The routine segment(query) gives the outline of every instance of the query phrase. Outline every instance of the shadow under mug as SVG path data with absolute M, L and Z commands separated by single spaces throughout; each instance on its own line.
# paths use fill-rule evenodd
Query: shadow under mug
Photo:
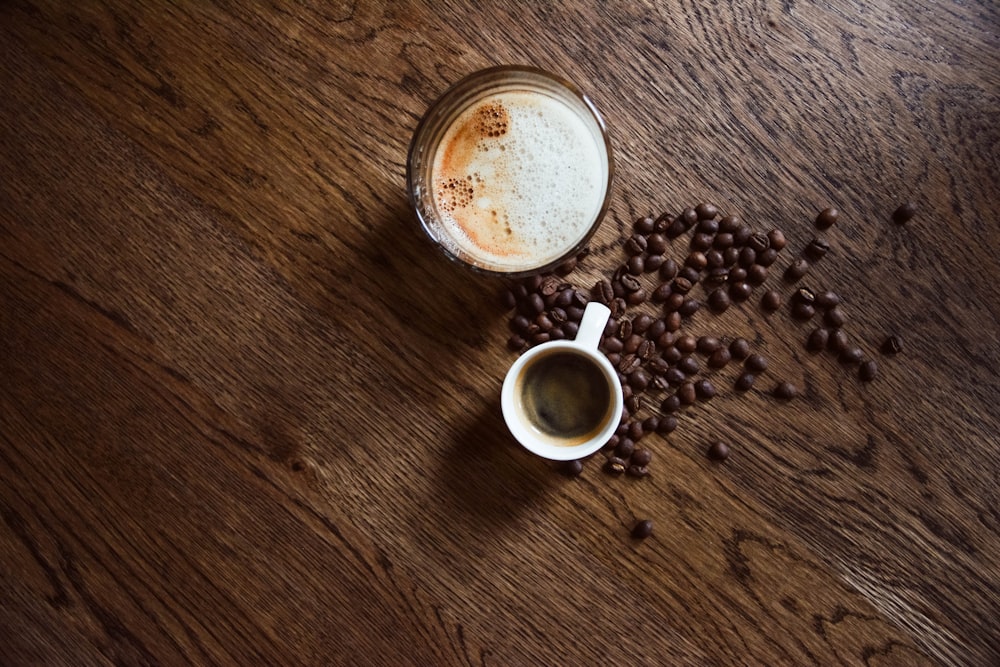
M 592 302 L 587 305 L 575 340 L 550 341 L 529 349 L 518 358 L 508 371 L 501 388 L 501 406 L 505 422 L 515 439 L 528 450 L 547 459 L 562 461 L 579 459 L 590 455 L 606 444 L 619 426 L 624 405 L 624 398 L 617 372 L 603 352 L 598 349 L 610 311 L 604 304 Z

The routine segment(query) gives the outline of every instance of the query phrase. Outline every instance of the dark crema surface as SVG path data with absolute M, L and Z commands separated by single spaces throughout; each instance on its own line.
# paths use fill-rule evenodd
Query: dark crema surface
M 608 418 L 608 406 L 612 403 L 611 392 L 608 381 L 600 367 L 581 355 L 566 351 L 558 351 L 538 357 L 524 369 L 519 388 L 519 399 L 526 418 L 539 432 L 553 439 L 554 445 L 573 446 L 591 438 L 603 427 Z

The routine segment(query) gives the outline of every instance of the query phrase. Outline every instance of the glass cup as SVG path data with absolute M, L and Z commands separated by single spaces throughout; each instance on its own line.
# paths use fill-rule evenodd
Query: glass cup
M 611 311 L 598 301 L 587 304 L 576 339 L 552 341 L 535 346 L 521 355 L 509 369 L 501 389 L 501 407 L 505 422 L 515 439 L 529 451 L 549 459 L 563 461 L 586 457 L 606 444 L 620 424 L 624 403 L 623 391 L 615 369 L 598 347 Z
M 482 272 L 517 278 L 550 270 L 581 251 L 598 228 L 609 204 L 614 171 L 611 147 L 604 121 L 591 101 L 573 83 L 536 68 L 505 65 L 476 72 L 453 85 L 430 107 L 415 131 L 408 154 L 407 181 L 409 199 L 428 237 L 452 259 Z

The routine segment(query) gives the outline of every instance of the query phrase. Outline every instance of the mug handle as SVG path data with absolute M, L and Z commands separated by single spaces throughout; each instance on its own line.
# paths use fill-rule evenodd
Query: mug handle
M 608 307 L 596 301 L 590 301 L 586 307 L 575 340 L 580 345 L 590 349 L 596 350 L 601 342 L 604 334 L 604 330 L 612 311 Z

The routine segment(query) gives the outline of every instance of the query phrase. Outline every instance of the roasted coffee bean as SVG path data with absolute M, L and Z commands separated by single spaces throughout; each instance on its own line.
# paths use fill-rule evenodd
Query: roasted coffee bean
M 698 300 L 691 298 L 687 298 L 678 309 L 678 313 L 683 317 L 690 317 L 696 313 L 700 308 L 701 304 Z
M 678 278 L 683 278 L 689 281 L 692 286 L 698 283 L 700 279 L 700 271 L 688 266 L 683 266 L 678 273 Z
M 901 338 L 897 335 L 889 335 L 883 342 L 880 348 L 883 354 L 890 355 L 894 355 L 900 353 L 903 347 Z
M 646 251 L 650 254 L 663 254 L 669 249 L 669 242 L 666 237 L 661 234 L 655 233 L 649 236 L 647 240 Z
M 644 466 L 640 466 L 635 464 L 630 464 L 626 469 L 626 474 L 631 477 L 639 478 L 647 476 L 649 473 L 648 467 Z
M 694 234 L 691 238 L 689 245 L 690 249 L 694 251 L 706 251 L 712 247 L 714 239 L 714 235 L 707 234 L 699 232 Z
M 655 303 L 664 303 L 672 293 L 672 285 L 668 282 L 663 282 L 657 286 L 651 294 L 650 299 Z
M 560 467 L 561 473 L 569 477 L 575 477 L 581 475 L 583 468 L 583 462 L 577 459 L 563 462 Z
M 657 233 L 662 233 L 666 238 L 673 239 L 678 237 L 685 233 L 688 228 L 684 220 L 680 217 L 675 219 L 666 227 L 662 231 L 657 227 Z
M 677 368 L 689 376 L 699 373 L 700 365 L 696 357 L 689 355 L 684 357 L 679 361 L 677 363 Z
M 756 233 L 751 236 L 747 243 L 747 247 L 751 248 L 756 253 L 760 253 L 766 250 L 770 247 L 770 241 L 767 235 L 762 233 Z
M 757 254 L 756 261 L 757 265 L 765 267 L 770 267 L 777 260 L 778 252 L 775 248 L 770 247 Z
M 688 279 L 682 276 L 678 276 L 672 283 L 672 291 L 679 294 L 687 294 L 692 288 L 692 282 Z
M 679 368 L 675 367 L 671 367 L 662 375 L 667 384 L 671 386 L 678 386 L 687 380 L 687 375 Z
M 873 380 L 876 376 L 878 372 L 878 364 L 873 360 L 867 360 L 862 362 L 859 368 L 858 375 L 860 380 L 866 382 Z
M 639 368 L 642 362 L 636 354 L 624 354 L 618 366 L 618 370 L 623 374 L 628 375 Z
M 753 233 L 750 227 L 745 224 L 741 224 L 737 229 L 733 231 L 733 237 L 734 245 L 738 247 L 746 246 Z
M 675 311 L 679 309 L 687 298 L 685 294 L 677 292 L 672 292 L 667 298 L 664 303 L 664 309 L 669 312 Z
M 549 310 L 549 316 L 553 323 L 557 325 L 561 325 L 567 322 L 569 318 L 565 309 L 556 306 Z
M 748 391 L 754 384 L 756 377 L 753 373 L 747 372 L 743 372 L 736 380 L 733 387 L 738 391 Z
M 725 443 L 721 441 L 716 441 L 711 443 L 707 451 L 708 458 L 715 461 L 725 461 L 730 455 L 730 447 Z
M 693 382 L 687 382 L 678 387 L 676 395 L 679 398 L 681 405 L 689 406 L 695 403 L 697 399 L 697 395 L 694 384 Z
M 682 317 L 679 312 L 674 311 L 667 314 L 664 319 L 669 332 L 675 332 L 680 329 L 682 322 Z
M 646 519 L 637 522 L 633 527 L 631 531 L 631 536 L 635 539 L 646 539 L 653 533 L 653 521 Z
M 692 251 L 685 260 L 685 265 L 699 271 L 707 267 L 707 259 L 705 254 L 700 251 Z
M 915 203 L 911 202 L 906 202 L 898 207 L 892 214 L 892 219 L 895 224 L 904 224 L 913 218 L 917 212 L 917 207 Z
M 708 379 L 701 379 L 694 383 L 695 390 L 697 397 L 703 401 L 711 400 L 716 394 L 716 388 Z
M 772 393 L 776 398 L 784 400 L 789 400 L 797 396 L 798 390 L 796 386 L 792 383 L 787 381 L 784 381 L 777 384 L 772 391 Z
M 826 348 L 829 338 L 829 330 L 821 327 L 813 330 L 806 339 L 806 348 L 812 351 L 820 351 Z
M 609 307 L 612 318 L 617 319 L 621 318 L 625 313 L 627 309 L 627 303 L 622 297 L 616 297 L 610 302 Z
M 674 413 L 678 411 L 681 404 L 680 399 L 676 394 L 672 394 L 666 397 L 661 403 L 661 411 L 668 414 Z
M 849 345 L 849 339 L 846 333 L 843 329 L 837 329 L 830 332 L 827 345 L 828 349 L 833 352 L 839 353 L 846 349 Z
M 715 368 L 722 368 L 728 364 L 732 357 L 731 353 L 727 347 L 721 347 L 714 351 L 709 357 L 707 362 L 710 367 Z
M 715 205 L 708 203 L 700 203 L 695 207 L 695 211 L 698 220 L 714 218 L 718 215 L 718 210 Z
M 704 279 L 704 283 L 708 286 L 718 286 L 723 284 L 727 281 L 729 274 L 729 270 L 726 268 L 721 266 L 719 267 L 710 269 L 707 273 Z
M 627 466 L 626 462 L 618 456 L 613 456 L 608 458 L 605 464 L 605 471 L 611 474 L 616 474 L 614 475 L 622 474 L 625 470 Z
M 823 316 L 824 323 L 831 328 L 839 328 L 843 326 L 845 322 L 845 317 L 842 310 L 838 305 L 826 310 Z
M 715 219 L 705 219 L 698 222 L 695 228 L 696 233 L 699 233 L 713 235 L 719 231 L 719 222 Z
M 821 230 L 830 228 L 832 226 L 836 223 L 839 216 L 839 211 L 835 208 L 830 207 L 823 210 L 818 214 L 815 223 L 816 227 Z
M 517 352 L 521 350 L 527 345 L 527 341 L 521 336 L 517 334 L 512 334 L 508 339 L 507 345 L 509 350 Z
M 551 341 L 551 335 L 547 332 L 539 331 L 531 336 L 530 340 L 531 344 L 536 345 Z
M 715 249 L 724 250 L 734 246 L 734 237 L 732 233 L 726 233 L 721 231 L 715 235 L 712 245 Z
M 627 304 L 632 306 L 639 305 L 647 301 L 648 297 L 648 293 L 644 288 L 640 287 L 639 289 L 628 293 L 625 298 Z
M 604 305 L 609 305 L 614 297 L 612 283 L 606 278 L 596 282 L 592 290 L 592 295 L 595 300 Z
M 727 279 L 730 284 L 733 284 L 745 281 L 748 274 L 746 268 L 739 266 L 735 266 L 730 269 Z
M 648 274 L 651 273 L 657 273 L 665 259 L 664 255 L 660 254 L 647 254 L 644 257 L 644 272 Z
M 815 308 L 812 303 L 799 300 L 795 300 L 791 305 L 791 316 L 796 319 L 801 320 L 809 320 L 815 315 Z
M 835 292 L 827 290 L 816 294 L 815 302 L 817 307 L 827 309 L 837 306 L 841 301 L 840 296 Z
M 626 264 L 628 273 L 632 276 L 639 276 L 645 272 L 644 255 L 637 255 L 629 258 Z
M 758 264 L 753 264 L 747 268 L 747 282 L 753 286 L 759 286 L 765 282 L 769 273 L 768 268 Z
M 807 303 L 814 306 L 816 296 L 812 290 L 806 287 L 801 287 L 796 290 L 793 296 L 794 301 L 798 302 Z
M 650 318 L 651 322 L 644 332 L 644 335 L 649 339 L 655 342 L 662 334 L 666 332 L 666 326 L 662 319 L 663 318 Z
M 708 355 L 722 347 L 722 343 L 718 337 L 705 335 L 697 338 L 696 349 L 697 351 L 703 354 Z
M 545 277 L 544 277 L 538 291 L 543 297 L 547 297 L 555 295 L 558 291 L 561 283 L 557 276 L 550 275 Z
M 666 360 L 661 357 L 654 357 L 648 361 L 647 367 L 654 375 L 661 376 L 665 375 L 671 366 Z
M 723 266 L 728 267 L 734 266 L 738 261 L 740 250 L 734 246 L 722 249 Z
M 710 293 L 708 297 L 708 305 L 715 313 L 720 313 L 726 310 L 731 305 L 731 299 L 726 289 L 722 288 L 717 288 Z
M 667 282 L 673 280 L 676 276 L 679 268 L 676 262 L 672 258 L 667 258 L 660 267 L 658 273 L 661 280 Z
M 633 354 L 637 353 L 639 347 L 646 339 L 642 336 L 638 334 L 632 333 L 624 340 L 623 349 L 623 353 L 628 354 Z
M 558 326 L 554 326 L 549 332 L 550 340 L 562 340 L 567 337 L 562 327 Z
M 673 344 L 663 349 L 662 358 L 669 363 L 675 364 L 685 355 Z
M 663 435 L 667 435 L 673 432 L 676 428 L 678 424 L 677 418 L 672 415 L 665 415 L 660 418 L 658 426 L 656 430 L 657 433 Z
M 615 448 L 613 455 L 623 460 L 628 459 L 633 453 L 635 449 L 635 442 L 629 437 L 622 437 Z
M 682 353 L 687 354 L 693 353 L 697 347 L 697 338 L 689 334 L 684 334 L 677 337 L 675 341 L 675 345 Z
M 734 215 L 726 215 L 720 219 L 719 224 L 720 232 L 732 234 L 734 232 L 740 227 L 742 223 L 738 216 Z
M 675 339 L 675 334 L 667 330 L 667 326 L 665 321 L 662 317 L 657 323 L 663 325 L 663 332 L 656 339 L 657 348 L 666 349 L 674 345 L 673 344 Z
M 517 314 L 509 322 L 511 330 L 516 333 L 523 333 L 527 331 L 527 329 L 531 322 L 527 317 L 521 314 Z
M 639 234 L 647 235 L 653 232 L 655 224 L 655 219 L 651 216 L 645 216 L 637 219 L 633 227 L 634 231 Z
M 566 308 L 566 312 L 568 321 L 567 323 L 579 323 L 582 319 L 584 311 L 584 308 L 573 305 Z
M 638 413 L 641 409 L 642 405 L 640 396 L 634 393 L 626 402 L 626 407 L 630 415 Z
M 539 289 L 544 279 L 542 275 L 536 274 L 522 279 L 522 283 L 526 288 L 529 293 Z
M 647 448 L 637 448 L 632 454 L 630 459 L 632 464 L 640 466 L 647 466 L 651 461 L 653 456 L 652 451 Z M 651 432 L 656 430 L 655 428 L 650 430 Z
M 809 264 L 807 260 L 803 258 L 797 258 L 788 266 L 784 274 L 785 280 L 789 282 L 795 282 L 802 278 L 809 270 Z
M 678 217 L 685 226 L 685 230 L 689 229 L 697 223 L 699 219 L 698 211 L 693 207 L 686 207 Z
M 706 268 L 710 270 L 720 268 L 724 266 L 724 260 L 723 253 L 716 249 L 710 249 L 705 253 L 706 263 Z
M 810 242 L 806 247 L 804 252 L 807 258 L 812 261 L 818 261 L 827 255 L 830 248 L 829 243 L 822 239 L 814 238 Z
M 744 363 L 744 367 L 748 370 L 758 374 L 764 372 L 768 367 L 768 361 L 762 354 L 754 353 L 747 357 Z
M 641 421 L 631 421 L 628 426 L 628 437 L 637 443 L 643 438 L 646 432 Z
M 624 250 L 627 255 L 632 256 L 640 255 L 646 251 L 648 241 L 646 236 L 641 234 L 634 234 L 624 243 Z
M 770 248 L 780 252 L 785 247 L 787 242 L 784 233 L 779 229 L 773 229 L 768 232 L 768 236 Z
M 511 289 L 505 289 L 501 295 L 501 305 L 508 311 L 514 309 L 517 304 L 517 298 Z
M 752 266 L 756 263 L 756 252 L 748 246 L 745 246 L 741 248 L 738 260 L 738 264 L 748 270 Z
M 729 346 L 729 351 L 733 359 L 739 360 L 743 360 L 747 358 L 751 351 L 749 341 L 744 338 L 740 337 L 732 341 Z
M 753 288 L 748 282 L 737 282 L 730 285 L 729 294 L 733 301 L 742 302 L 748 300 L 752 294 Z
M 545 309 L 544 299 L 539 293 L 535 292 L 530 294 L 529 294 L 525 301 L 526 315 L 536 315 Z
M 664 233 L 675 220 L 675 216 L 667 212 L 663 212 L 658 216 L 654 222 L 654 227 L 653 231 L 657 233 Z
M 849 345 L 839 353 L 838 360 L 844 364 L 851 364 L 860 362 L 864 358 L 863 351 L 858 347 Z
M 612 365 L 617 368 L 621 361 L 622 356 L 621 353 L 613 352 L 607 352 L 606 356 Z
M 656 344 L 651 340 L 644 338 L 639 344 L 636 351 L 637 356 L 644 361 L 650 361 L 656 353 Z
M 567 288 L 560 291 L 554 303 L 554 306 L 565 309 L 573 304 L 577 292 L 571 288 Z
M 654 318 L 646 313 L 642 313 L 635 316 L 631 321 L 633 332 L 642 334 L 647 332 L 654 320 Z

